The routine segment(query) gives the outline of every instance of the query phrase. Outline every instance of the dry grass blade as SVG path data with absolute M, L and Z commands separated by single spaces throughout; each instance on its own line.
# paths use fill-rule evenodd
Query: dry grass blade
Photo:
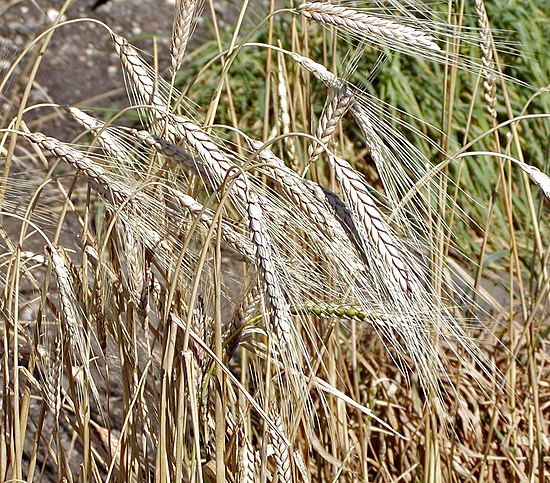
M 440 50 L 434 37 L 422 31 L 386 19 L 365 14 L 356 10 L 328 3 L 314 2 L 304 2 L 298 8 L 298 12 L 302 15 L 327 25 L 332 25 L 345 28 L 364 37 L 370 42 L 373 36 L 385 45 L 392 46 L 392 41 L 407 45 L 416 45 L 426 49 L 436 51 Z

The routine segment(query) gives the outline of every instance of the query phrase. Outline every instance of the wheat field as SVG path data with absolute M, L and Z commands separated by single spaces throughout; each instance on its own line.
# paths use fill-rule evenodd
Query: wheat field
M 550 68 L 544 55 L 550 9 L 536 1 L 512 8 L 497 0 L 446 1 L 228 1 L 174 0 L 166 20 L 173 29 L 148 35 L 115 28 L 78 1 L 57 2 L 55 10 L 38 0 L 30 6 L 44 21 L 24 44 L 0 38 L 0 329 L 0 481 L 311 482 L 550 482 L 550 146 Z M 67 104 L 37 81 L 44 71 L 59 86 L 93 80 L 97 91 Z M 99 40 L 91 50 L 59 49 L 71 28 Z M 0 9 L 0 18 L 12 21 L 26 2 L 8 0 Z M 118 64 L 87 67 L 85 59 L 97 51 Z M 79 67 L 65 62 L 67 54 L 84 59 Z M 224 3 L 231 4 L 233 15 L 219 15 Z

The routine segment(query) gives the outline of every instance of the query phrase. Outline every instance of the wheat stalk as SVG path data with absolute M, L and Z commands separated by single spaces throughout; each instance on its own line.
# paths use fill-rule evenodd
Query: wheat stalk
M 363 13 L 353 9 L 327 3 L 315 2 L 304 2 L 298 8 L 298 12 L 306 18 L 310 18 L 324 24 L 345 28 L 352 32 L 356 33 L 368 41 L 373 37 L 381 41 L 385 45 L 391 46 L 393 41 L 406 45 L 414 45 L 434 51 L 440 50 L 434 37 L 424 32 L 408 26 L 402 25 L 393 21 Z

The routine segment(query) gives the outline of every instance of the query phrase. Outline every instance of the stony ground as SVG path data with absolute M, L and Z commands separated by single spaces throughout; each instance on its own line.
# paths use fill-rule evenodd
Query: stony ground
M 60 28 L 54 35 L 37 74 L 30 104 L 41 102 L 54 102 L 60 104 L 80 104 L 87 107 L 94 106 L 116 107 L 124 98 L 123 81 L 118 58 L 114 51 L 111 40 L 106 30 L 87 21 Z M 159 52 L 168 52 L 174 5 L 174 0 L 109 0 L 95 9 L 91 8 L 97 0 L 74 0 L 62 17 L 67 20 L 86 17 L 100 20 L 148 53 L 152 52 L 155 42 Z M 9 65 L 10 60 L 34 38 L 49 27 L 58 15 L 65 2 L 60 0 L 40 0 L 32 1 L 9 0 L 5 2 L 0 1 L 0 76 Z M 232 1 L 214 2 L 217 18 L 228 25 L 235 17 L 238 8 Z M 209 6 L 207 5 L 198 21 L 193 43 L 197 45 L 210 35 L 208 30 Z M 63 134 L 50 130 L 62 122 L 49 120 L 49 134 Z M 159 55 L 161 64 L 167 61 L 167 55 Z M 4 96 L 15 91 L 13 81 L 10 91 L 4 91 Z M 17 97 L 9 98 L 13 109 Z

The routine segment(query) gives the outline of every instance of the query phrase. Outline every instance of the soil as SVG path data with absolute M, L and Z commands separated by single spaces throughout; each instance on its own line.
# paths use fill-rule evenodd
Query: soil
M 114 50 L 112 40 L 105 29 L 90 22 L 79 22 L 58 29 L 52 38 L 38 71 L 29 105 L 41 102 L 53 102 L 59 104 L 75 104 L 87 107 L 121 107 L 125 102 L 124 83 L 119 59 Z M 143 50 L 145 56 L 152 51 L 155 43 L 158 52 L 161 71 L 168 66 L 168 56 L 175 0 L 110 0 L 93 9 L 96 0 L 74 0 L 64 14 L 63 20 L 88 18 L 99 20 Z M 50 0 L 22 1 L 12 0 L 5 3 L 0 0 L 0 79 L 12 60 L 32 40 L 47 29 L 57 17 L 65 2 L 60 0 Z M 239 7 L 228 1 L 214 2 L 217 17 L 223 29 L 224 21 L 228 26 L 236 17 Z M 198 20 L 190 48 L 210 37 L 209 22 L 210 11 L 207 5 Z M 61 132 L 61 120 L 48 120 L 48 133 L 67 141 L 71 133 Z M 17 87 L 20 93 L 23 86 L 12 84 L 10 90 L 5 89 L 2 95 L 7 96 Z M 17 107 L 12 99 L 10 112 Z M 51 113 L 51 109 L 46 109 L 41 114 Z M 4 106 L 0 110 L 6 112 L 5 99 Z M 34 125 L 35 129 L 41 129 L 41 125 Z

